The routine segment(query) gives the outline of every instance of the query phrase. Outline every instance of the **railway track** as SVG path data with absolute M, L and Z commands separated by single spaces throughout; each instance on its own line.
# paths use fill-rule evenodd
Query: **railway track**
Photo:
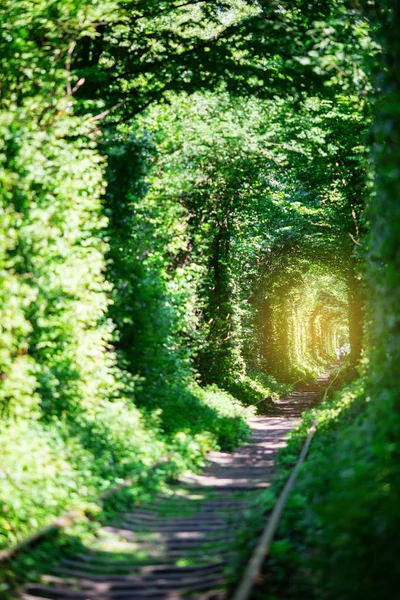
M 275 405 L 270 415 L 250 419 L 251 437 L 233 453 L 211 452 L 208 456 L 208 463 L 201 474 L 184 476 L 166 492 L 158 495 L 145 506 L 133 507 L 131 511 L 121 513 L 113 523 L 100 529 L 94 547 L 86 547 L 75 555 L 62 558 L 57 566 L 38 583 L 26 583 L 19 592 L 18 599 L 23 600 L 175 600 L 191 597 L 200 600 L 221 600 L 229 597 L 232 581 L 239 579 L 235 572 L 239 567 L 237 538 L 256 494 L 270 485 L 277 453 L 286 443 L 286 437 L 304 410 L 315 405 L 318 400 L 318 390 L 327 384 L 329 373 L 325 373 L 311 386 L 298 391 Z M 247 598 L 251 587 L 248 580 L 240 585 L 247 589 Z M 254 565 L 247 578 L 254 577 Z

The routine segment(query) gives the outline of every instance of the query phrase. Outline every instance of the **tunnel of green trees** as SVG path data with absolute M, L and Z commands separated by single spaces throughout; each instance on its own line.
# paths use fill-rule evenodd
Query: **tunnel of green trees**
M 10 547 L 73 506 L 82 506 L 138 469 L 145 472 L 162 456 L 173 451 L 176 471 L 197 466 L 211 448 L 232 449 L 247 436 L 246 416 L 287 394 L 296 384 L 309 382 L 337 360 L 337 348 L 344 348 L 347 373 L 356 380 L 344 394 L 325 438 L 327 455 L 314 461 L 307 502 L 313 507 L 316 551 L 330 557 L 316 567 L 324 598 L 390 598 L 400 571 L 395 564 L 399 519 L 399 445 L 400 199 L 400 52 L 398 7 L 387 1 L 317 0 L 211 0 L 205 1 L 161 0 L 20 0 L 1 7 L 0 214 L 0 547 Z

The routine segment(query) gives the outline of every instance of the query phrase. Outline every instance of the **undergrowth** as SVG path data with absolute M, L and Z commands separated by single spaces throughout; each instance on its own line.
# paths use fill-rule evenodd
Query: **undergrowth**
M 277 468 L 269 488 L 257 494 L 245 515 L 243 527 L 237 538 L 239 557 L 232 579 L 232 585 L 236 583 L 237 572 L 242 570 L 246 559 L 254 549 L 266 516 L 273 508 L 283 487 L 296 463 L 311 425 L 316 421 L 317 430 L 306 461 L 301 468 L 299 476 L 285 509 L 266 564 L 262 581 L 255 589 L 252 597 L 256 600 L 315 600 L 354 597 L 346 595 L 347 585 L 345 577 L 342 581 L 342 595 L 338 594 L 340 579 L 333 570 L 340 553 L 357 530 L 357 524 L 352 522 L 361 509 L 363 499 L 354 497 L 354 490 L 346 496 L 344 487 L 348 479 L 356 476 L 354 465 L 355 451 L 362 446 L 360 438 L 356 438 L 356 431 L 365 429 L 365 408 L 368 403 L 364 391 L 364 377 L 354 379 L 356 373 L 349 361 L 343 361 L 331 371 L 329 383 L 325 391 L 321 390 L 321 402 L 317 407 L 304 413 L 301 422 L 290 434 L 287 446 L 277 454 Z M 342 458 L 346 446 L 346 459 Z
M 75 518 L 66 523 L 63 528 L 53 528 L 37 543 L 17 554 L 11 560 L 0 563 L 0 598 L 7 600 L 13 600 L 17 592 L 18 586 L 29 581 L 34 582 L 40 581 L 41 575 L 49 572 L 53 566 L 59 564 L 61 558 L 72 558 L 77 552 L 85 552 L 88 548 L 93 549 L 100 548 L 102 538 L 101 527 L 112 523 L 120 512 L 132 510 L 135 506 L 148 503 L 155 494 L 165 490 L 165 481 L 175 478 L 183 466 L 172 459 L 161 463 L 153 468 L 138 470 L 133 476 L 132 485 L 123 487 L 104 498 L 85 504 L 81 503 L 80 509 L 74 511 Z M 114 551 L 109 548 L 114 557 L 120 554 L 122 559 L 124 550 L 120 548 Z M 140 562 L 140 556 L 136 556 L 131 559 Z
M 388 493 L 397 473 L 392 456 L 394 446 L 386 432 L 382 415 L 390 399 L 374 399 L 365 392 L 365 377 L 361 377 L 330 394 L 318 408 L 305 414 L 300 426 L 292 433 L 288 447 L 279 456 L 280 471 L 278 485 L 283 483 L 294 464 L 311 423 L 316 419 L 318 426 L 307 460 L 303 466 L 294 490 L 290 497 L 266 566 L 264 584 L 257 589 L 254 597 L 272 600 L 298 600 L 306 598 L 312 600 L 381 599 L 391 597 L 400 573 L 396 558 L 398 543 L 393 523 L 399 522 L 395 499 Z M 351 369 L 345 369 L 341 379 L 345 381 L 352 375 Z
M 199 466 L 207 450 L 219 448 L 231 449 L 246 438 L 248 429 L 245 418 L 252 410 L 244 407 L 230 395 L 214 386 L 205 389 L 193 384 L 179 399 L 170 398 L 170 402 L 144 418 L 134 406 L 128 407 L 120 402 L 106 403 L 91 416 L 82 414 L 76 420 L 66 419 L 47 422 L 22 420 L 3 423 L 0 430 L 0 463 L 7 466 L 2 470 L 0 513 L 0 547 L 10 546 L 48 523 L 69 508 L 80 509 L 103 492 L 139 470 L 145 474 L 160 457 L 171 453 L 170 462 L 178 471 Z
M 257 410 L 260 411 L 271 406 L 271 402 L 287 395 L 292 391 L 294 385 L 287 383 L 279 382 L 271 375 L 267 375 L 260 372 L 251 372 L 248 376 L 247 374 L 232 378 L 226 379 L 221 385 L 231 394 L 247 405 L 257 406 Z

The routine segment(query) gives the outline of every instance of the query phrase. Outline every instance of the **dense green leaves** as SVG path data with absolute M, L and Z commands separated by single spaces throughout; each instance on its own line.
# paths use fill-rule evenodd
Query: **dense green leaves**
M 105 277 L 107 252 L 112 240 L 107 241 L 108 210 L 104 210 L 102 197 L 105 191 L 105 160 L 99 151 L 100 132 L 86 114 L 77 117 L 73 95 L 82 83 L 71 74 L 71 58 L 79 38 L 93 38 L 102 19 L 113 23 L 115 5 L 79 2 L 64 3 L 43 2 L 34 6 L 23 2 L 2 12 L 4 57 L 9 57 L 2 87 L 0 178 L 1 190 L 0 304 L 1 322 L 0 326 L 1 496 L 1 545 L 9 545 L 73 505 L 84 503 L 141 465 L 144 470 L 162 454 L 173 448 L 181 454 L 181 469 L 199 460 L 206 450 L 219 443 L 229 447 L 243 437 L 247 429 L 242 419 L 243 409 L 226 395 L 198 390 L 189 379 L 190 371 L 180 350 L 170 358 L 169 350 L 177 327 L 174 310 L 165 305 L 163 293 L 165 284 L 154 271 L 155 262 L 146 266 L 151 280 L 159 285 L 159 292 L 149 283 L 154 304 L 148 306 L 148 336 L 145 321 L 134 342 L 138 350 L 144 349 L 147 381 L 160 375 L 166 400 L 174 399 L 183 419 L 177 421 L 171 413 L 161 422 L 156 410 L 163 402 L 156 394 L 142 415 L 133 403 L 138 381 L 138 369 L 118 358 L 112 345 L 115 326 L 110 319 L 111 284 Z M 121 330 L 129 319 L 129 302 L 112 314 Z M 124 280 L 114 261 L 112 281 L 118 281 L 115 290 L 124 288 Z M 157 346 L 159 332 L 171 341 L 163 353 Z M 182 312 L 179 295 L 171 294 L 172 302 Z M 152 320 L 159 307 L 162 314 L 153 329 Z M 137 274 L 142 286 L 146 287 L 144 273 Z M 157 332 L 155 343 L 151 344 L 151 328 Z
M 1 543 L 7 545 L 54 517 L 71 504 L 81 504 L 138 468 L 145 469 L 166 451 L 175 450 L 178 470 L 199 463 L 206 450 L 219 444 L 231 448 L 246 435 L 245 409 L 230 393 L 246 403 L 262 406 L 288 389 L 287 382 L 307 378 L 335 358 L 335 348 L 350 340 L 352 364 L 359 362 L 363 346 L 371 360 L 365 392 L 345 395 L 336 407 L 326 407 L 326 430 L 301 493 L 316 495 L 306 516 L 312 530 L 307 542 L 332 558 L 315 566 L 320 597 L 361 597 L 370 584 L 345 588 L 348 577 L 358 581 L 363 562 L 371 562 L 372 536 L 361 550 L 368 519 L 374 514 L 374 534 L 388 550 L 376 571 L 379 579 L 392 554 L 397 482 L 398 317 L 398 89 L 397 11 L 369 2 L 366 9 L 346 0 L 273 2 L 258 0 L 163 1 L 44 0 L 10 4 L 0 13 L 2 58 L 0 128 L 0 379 L 1 497 L 0 501 Z M 323 449 L 337 465 L 342 454 L 357 466 L 343 478 L 337 468 L 329 480 Z M 335 585 L 323 582 L 329 568 L 338 573 Z M 385 74 L 375 69 L 382 44 Z M 335 444 L 337 422 L 346 425 Z M 366 315 L 367 342 L 362 344 L 363 322 Z M 388 510 L 381 518 L 379 500 Z

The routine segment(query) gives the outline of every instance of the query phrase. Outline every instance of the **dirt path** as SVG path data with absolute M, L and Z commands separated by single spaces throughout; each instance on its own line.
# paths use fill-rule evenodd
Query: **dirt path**
M 41 584 L 28 584 L 19 596 L 25 600 L 49 599 L 66 600 L 106 600 L 175 599 L 189 597 L 200 599 L 221 599 L 226 597 L 226 587 L 233 574 L 236 541 L 245 510 L 257 492 L 269 486 L 277 451 L 285 446 L 288 432 L 293 428 L 302 411 L 315 405 L 319 388 L 327 383 L 328 373 L 318 378 L 315 383 L 293 394 L 275 405 L 270 415 L 251 419 L 249 423 L 252 433 L 249 441 L 232 453 L 213 452 L 208 455 L 208 464 L 200 474 L 183 477 L 169 492 L 155 497 L 151 504 L 120 515 L 119 521 L 100 530 L 97 548 L 87 548 L 72 558 L 64 558 L 51 575 L 44 576 Z

